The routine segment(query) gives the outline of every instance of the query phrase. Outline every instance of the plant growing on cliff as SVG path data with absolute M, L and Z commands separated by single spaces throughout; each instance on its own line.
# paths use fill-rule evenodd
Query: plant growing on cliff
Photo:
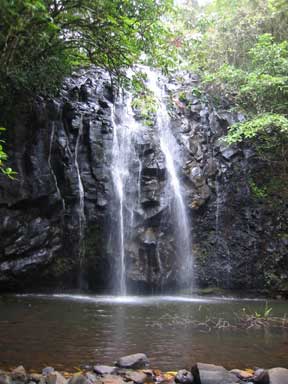
M 138 112 L 139 116 L 143 121 L 144 124 L 148 126 L 152 126 L 153 124 L 157 106 L 157 104 L 154 96 L 147 88 L 140 93 L 134 95 L 132 102 L 132 108 Z
M 12 179 L 13 179 L 16 172 L 14 171 L 9 167 L 5 167 L 5 164 L 8 158 L 8 157 L 4 149 L 3 145 L 5 142 L 4 140 L 0 139 L 0 171 L 5 175 Z M 0 127 L 0 133 L 6 130 L 4 127 Z
M 226 138 L 226 141 L 230 144 L 243 141 L 244 140 L 258 138 L 258 142 L 264 147 L 265 146 L 267 150 L 271 148 L 278 143 L 282 135 L 288 135 L 288 119 L 283 115 L 277 114 L 273 114 L 265 113 L 267 114 L 262 114 L 244 122 L 234 124 L 230 128 Z

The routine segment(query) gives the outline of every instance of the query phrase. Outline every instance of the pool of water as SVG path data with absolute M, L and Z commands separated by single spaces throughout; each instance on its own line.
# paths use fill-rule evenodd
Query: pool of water
M 209 298 L 178 296 L 124 297 L 81 295 L 19 295 L 17 296 L 0 296 L 0 368 L 9 368 L 21 364 L 30 369 L 41 369 L 45 366 L 51 365 L 60 370 L 73 370 L 83 364 L 94 363 L 110 364 L 123 355 L 142 351 L 148 355 L 151 367 L 166 370 L 188 368 L 196 361 L 223 365 L 227 368 L 267 367 L 280 366 L 288 368 L 288 332 L 283 330 L 212 330 L 208 332 L 204 329 L 193 327 L 191 320 L 203 321 L 210 317 L 224 318 L 231 321 L 234 317 L 233 313 L 239 313 L 245 308 L 246 312 L 264 312 L 265 301 L 261 300 L 222 298 Z M 283 315 L 288 312 L 288 302 L 270 301 L 267 305 L 272 307 L 274 315 Z

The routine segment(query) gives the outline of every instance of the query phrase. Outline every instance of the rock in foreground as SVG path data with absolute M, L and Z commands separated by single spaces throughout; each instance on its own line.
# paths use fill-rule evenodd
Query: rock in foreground
M 288 369 L 278 367 L 278 368 L 269 369 L 268 373 L 269 373 L 270 384 L 288 384 Z
M 194 380 L 193 379 L 192 373 L 184 369 L 185 370 L 179 370 L 176 375 L 175 378 L 175 383 L 186 384 L 192 384 Z
M 211 364 L 197 363 L 196 365 L 192 366 L 191 371 L 194 378 L 194 384 L 231 384 L 239 383 L 240 380 L 234 375 L 228 372 L 224 367 Z
M 77 373 L 65 372 L 60 373 L 56 371 L 51 367 L 44 368 L 41 373 L 27 372 L 22 365 L 9 372 L 0 371 L 0 384 L 254 384 L 288 384 L 288 369 L 279 367 L 270 369 L 265 369 L 259 368 L 242 370 L 240 369 L 234 369 L 229 372 L 224 367 L 211 364 L 197 363 L 191 367 L 191 371 L 184 369 L 164 372 L 158 369 L 147 369 L 144 367 L 148 365 L 148 358 L 143 352 L 119 358 L 115 366 L 101 365 L 86 365 L 79 369 Z
M 95 367 L 94 365 L 93 371 L 97 374 L 103 375 L 110 374 L 114 374 L 116 372 L 117 368 L 112 366 L 102 365 L 96 365 Z
M 136 354 L 128 355 L 120 358 L 116 363 L 116 366 L 120 368 L 135 369 L 142 369 L 148 366 L 149 365 L 149 361 L 147 357 L 144 353 L 138 353 Z

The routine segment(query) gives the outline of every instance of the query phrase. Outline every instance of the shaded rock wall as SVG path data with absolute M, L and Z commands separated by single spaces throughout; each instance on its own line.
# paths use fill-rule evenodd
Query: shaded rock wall
M 111 287 L 117 264 L 111 243 L 115 221 L 113 184 L 110 170 L 113 137 L 111 115 L 114 98 L 109 76 L 99 69 L 92 69 L 76 74 L 65 82 L 59 98 L 52 100 L 38 99 L 32 110 L 19 111 L 8 137 L 14 169 L 18 172 L 17 180 L 11 181 L 2 176 L 0 187 L 0 290 L 83 289 L 97 290 Z M 263 169 L 266 165 L 259 162 L 250 148 L 227 147 L 219 140 L 232 122 L 239 120 L 241 116 L 224 108 L 215 108 L 204 95 L 193 96 L 193 89 L 199 85 L 197 77 L 186 75 L 170 81 L 166 86 L 169 94 L 172 130 L 181 148 L 183 162 L 179 174 L 185 193 L 190 218 L 197 285 L 239 289 L 269 289 L 283 292 L 287 289 L 287 232 L 287 204 L 279 198 L 277 205 L 260 202 L 251 192 L 250 175 Z M 142 162 L 141 183 L 141 200 L 137 212 L 137 232 L 127 245 L 127 275 L 129 286 L 135 290 L 153 290 L 175 286 L 180 273 L 176 263 L 175 240 L 169 219 L 171 214 L 169 198 L 163 197 L 163 187 L 167 179 L 163 158 L 152 127 L 147 130 L 146 139 L 136 147 Z M 135 178 L 140 171 L 135 164 Z

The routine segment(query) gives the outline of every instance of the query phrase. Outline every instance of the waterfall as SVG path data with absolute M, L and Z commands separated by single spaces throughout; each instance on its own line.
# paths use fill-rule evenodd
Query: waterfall
M 146 274 L 147 280 L 152 279 L 163 282 L 167 281 L 167 276 L 162 276 L 165 270 L 162 257 L 165 263 L 165 255 L 161 255 L 161 243 L 163 234 L 160 227 L 158 232 L 154 230 L 149 214 L 155 209 L 159 211 L 165 206 L 164 199 L 170 209 L 170 215 L 165 231 L 172 229 L 174 236 L 174 246 L 168 257 L 171 269 L 176 272 L 175 279 L 179 287 L 192 287 L 193 277 L 193 263 L 189 220 L 187 215 L 184 195 L 179 176 L 179 171 L 183 161 L 181 157 L 181 148 L 171 130 L 170 118 L 165 103 L 166 94 L 158 79 L 157 72 L 144 68 L 147 77 L 146 86 L 154 97 L 157 104 L 157 112 L 151 112 L 155 122 L 154 126 L 146 126 L 136 119 L 132 107 L 132 94 L 125 92 L 118 98 L 114 104 L 110 103 L 113 138 L 111 168 L 111 172 L 114 195 L 111 204 L 111 244 L 109 244 L 111 259 L 114 265 L 113 283 L 117 294 L 127 295 L 127 277 L 129 277 L 129 262 L 136 263 L 138 268 L 142 268 L 142 272 L 137 272 Z M 157 179 L 154 174 L 154 185 L 159 186 L 160 196 L 158 202 L 153 200 L 152 204 L 143 205 L 142 194 L 147 197 L 145 188 L 149 183 L 149 157 L 143 148 L 148 142 L 153 155 L 162 157 L 167 174 L 167 179 Z M 138 219 L 140 214 L 142 221 L 140 225 Z
M 80 173 L 79 165 L 78 161 L 79 147 L 80 140 L 82 136 L 83 132 L 83 116 L 81 113 L 80 120 L 79 129 L 77 137 L 75 146 L 74 159 L 74 164 L 76 171 L 78 184 L 79 198 L 79 208 L 78 206 L 79 214 L 79 285 L 78 283 L 80 289 L 83 288 L 84 283 L 83 274 L 83 267 L 84 249 L 83 244 L 85 224 L 86 220 L 84 208 L 85 208 L 84 193 L 84 189 Z
M 52 151 L 55 133 L 55 122 L 53 121 L 52 120 L 51 125 L 50 143 L 49 146 L 48 163 L 54 182 L 56 191 L 59 198 L 60 198 L 63 212 L 64 212 L 66 208 L 65 205 L 65 201 L 62 196 L 61 194 L 60 187 L 59 189 L 57 178 L 53 168 L 52 165 L 51 158 L 52 160 Z
M 216 248 L 218 248 L 219 240 L 219 222 L 221 207 L 221 201 L 220 186 L 220 182 L 218 179 L 218 177 L 216 177 L 215 183 L 216 201 L 215 221 L 215 225 L 216 243 Z
M 166 167 L 168 175 L 168 193 L 172 195 L 172 219 L 174 227 L 177 252 L 177 264 L 179 272 L 179 286 L 192 288 L 193 280 L 193 269 L 192 248 L 190 232 L 190 227 L 183 194 L 178 174 L 178 170 L 181 165 L 180 147 L 171 131 L 170 119 L 165 102 L 166 95 L 164 87 L 159 81 L 157 72 L 147 69 L 148 87 L 153 93 L 156 99 L 157 107 L 156 118 L 161 150 L 164 154 Z
M 131 235 L 131 229 L 133 226 L 134 216 L 134 212 L 138 199 L 140 195 L 140 191 L 136 191 L 136 196 L 132 195 L 134 179 L 131 168 L 135 162 L 139 164 L 139 173 L 141 173 L 141 162 L 136 153 L 134 143 L 141 126 L 134 118 L 133 112 L 131 106 L 132 98 L 131 94 L 126 93 L 121 99 L 119 103 L 119 108 L 115 108 L 115 104 L 111 106 L 112 110 L 113 141 L 111 170 L 113 183 L 118 207 L 117 212 L 116 229 L 112 228 L 117 234 L 114 252 L 119 256 L 117 268 L 117 285 L 116 289 L 118 294 L 126 295 L 127 291 L 126 284 L 126 242 Z M 140 188 L 140 184 L 138 180 L 136 189 Z

